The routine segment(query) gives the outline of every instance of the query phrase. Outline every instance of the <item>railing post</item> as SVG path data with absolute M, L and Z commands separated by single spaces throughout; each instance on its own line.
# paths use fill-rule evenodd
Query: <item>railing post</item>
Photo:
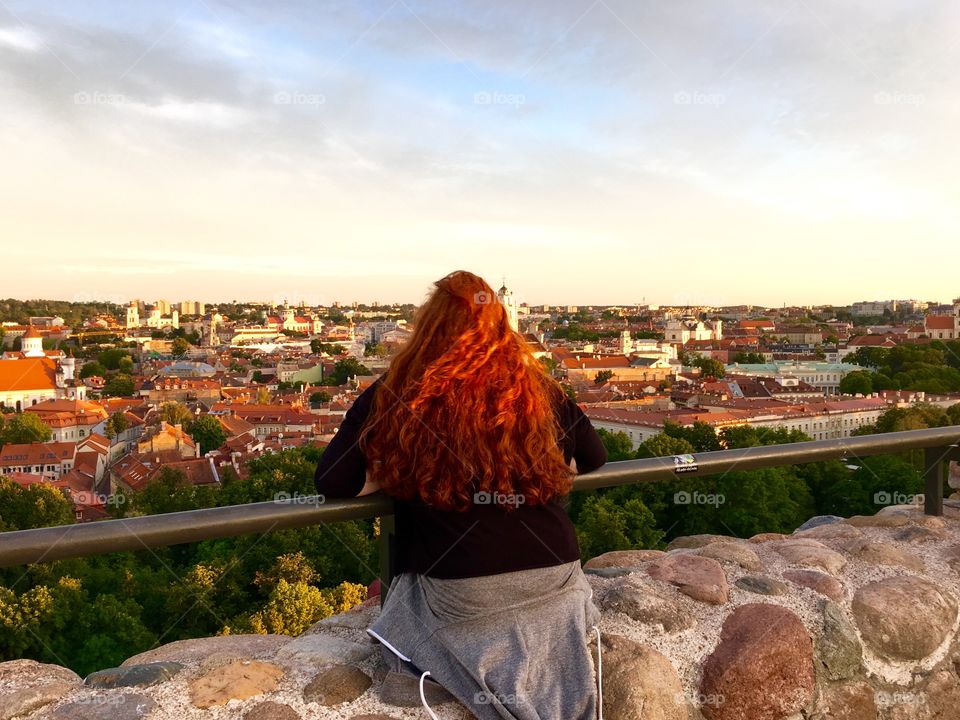
M 381 608 L 385 602 L 388 590 L 395 574 L 396 562 L 395 520 L 393 515 L 380 516 L 379 542 L 380 586 L 380 594 Z
M 950 454 L 950 449 L 942 447 L 925 448 L 924 455 L 924 475 L 925 487 L 924 502 L 926 515 L 943 516 L 943 469 L 944 458 Z

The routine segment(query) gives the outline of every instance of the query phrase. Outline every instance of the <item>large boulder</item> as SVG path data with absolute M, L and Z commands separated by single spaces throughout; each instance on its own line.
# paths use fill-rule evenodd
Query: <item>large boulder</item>
M 809 588 L 833 600 L 841 600 L 844 595 L 843 584 L 837 579 L 820 571 L 808 569 L 789 569 L 782 573 L 783 578 L 795 584 Z
M 213 668 L 191 681 L 188 686 L 191 701 L 194 706 L 200 708 L 208 708 L 225 705 L 231 700 L 243 700 L 275 690 L 284 673 L 282 669 L 273 664 L 253 660 L 243 661 L 238 660 Z
M 601 638 L 603 687 L 603 716 L 618 720 L 686 720 L 688 715 L 682 686 L 678 673 L 668 659 L 656 650 L 618 635 L 603 634 Z
M 817 641 L 817 658 L 818 666 L 825 677 L 830 680 L 844 680 L 854 677 L 862 668 L 862 647 L 855 628 L 844 612 L 840 605 L 827 599 L 821 605 L 823 621 L 823 630 Z
M 853 598 L 852 611 L 857 626 L 866 645 L 879 656 L 893 661 L 917 661 L 929 656 L 952 635 L 957 618 L 958 608 L 956 597 L 926 579 L 912 576 L 899 576 L 870 583 L 859 588 Z
M 775 549 L 788 562 L 795 565 L 820 568 L 833 575 L 839 574 L 846 565 L 846 560 L 843 555 L 834 551 L 815 540 L 805 538 L 785 541 L 774 544 Z
M 676 633 L 693 627 L 696 623 L 694 616 L 677 599 L 660 596 L 648 588 L 626 581 L 621 581 L 605 594 L 600 604 L 602 609 L 623 613 L 635 621 L 656 628 L 661 632 L 669 634 Z
M 638 550 L 631 550 L 611 551 L 589 559 L 583 566 L 584 569 L 617 568 L 637 567 L 651 560 L 657 559 L 665 554 L 662 550 L 640 549 Z
M 774 604 L 754 603 L 738 607 L 724 622 L 719 643 L 703 665 L 700 693 L 703 697 L 722 698 L 722 702 L 702 705 L 701 711 L 709 720 L 780 720 L 807 707 L 813 698 L 814 684 L 813 641 L 800 618 L 790 610 Z
M 712 543 L 703 547 L 696 551 L 700 556 L 712 558 L 718 561 L 736 565 L 746 570 L 755 572 L 761 570 L 763 566 L 758 554 L 744 543 L 737 543 L 723 542 L 721 543 Z
M 723 569 L 716 560 L 691 554 L 672 554 L 655 561 L 647 567 L 648 574 L 654 579 L 674 585 L 683 593 L 697 600 L 715 604 L 722 604 L 728 601 L 729 589 Z

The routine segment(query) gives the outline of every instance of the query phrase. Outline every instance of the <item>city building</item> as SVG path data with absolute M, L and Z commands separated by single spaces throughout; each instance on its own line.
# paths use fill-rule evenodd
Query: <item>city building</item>
M 519 307 L 512 291 L 507 288 L 504 282 L 497 294 L 497 299 L 503 306 L 506 312 L 510 326 L 515 332 L 519 330 Z
M 720 340 L 723 336 L 722 329 L 723 321 L 719 319 L 711 320 L 709 328 L 701 321 L 687 314 L 679 319 L 669 320 L 666 324 L 664 331 L 664 337 L 667 342 L 684 345 L 690 340 Z

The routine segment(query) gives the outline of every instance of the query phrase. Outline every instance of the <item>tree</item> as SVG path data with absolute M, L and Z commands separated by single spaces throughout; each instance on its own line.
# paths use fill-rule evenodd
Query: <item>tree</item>
M 714 358 L 699 357 L 693 361 L 693 366 L 700 368 L 703 376 L 711 376 L 717 379 L 723 378 L 725 374 L 725 368 L 724 364 Z
M 128 374 L 118 373 L 108 378 L 105 383 L 102 393 L 105 397 L 131 396 L 135 390 L 135 385 L 132 377 Z
M 329 402 L 333 399 L 330 393 L 326 391 L 316 391 L 310 395 L 309 402 L 314 406 Z
M 227 439 L 227 434 L 222 425 L 216 418 L 210 415 L 205 415 L 196 419 L 190 427 L 189 432 L 194 441 L 200 445 L 200 450 L 201 454 L 205 454 L 222 446 Z
M 183 357 L 190 349 L 191 345 L 187 340 L 181 337 L 176 337 L 171 344 L 171 352 L 174 357 Z
M 839 384 L 839 391 L 843 394 L 855 395 L 859 394 L 864 395 L 870 395 L 873 391 L 873 372 L 857 370 L 849 373 L 842 378 Z
M 591 558 L 608 551 L 657 547 L 663 536 L 663 532 L 657 529 L 654 516 L 640 499 L 634 498 L 622 504 L 614 501 L 608 496 L 599 496 L 595 495 L 587 498 L 576 522 L 576 530 L 582 557 Z
M 159 416 L 161 420 L 172 425 L 181 425 L 185 427 L 193 420 L 193 416 L 189 409 L 181 403 L 175 401 L 171 401 L 162 404 L 159 409 Z
M 365 345 L 364 356 L 369 357 L 375 357 L 382 358 L 387 356 L 388 352 L 386 346 L 382 343 L 369 343 Z
M 949 420 L 950 424 L 955 425 L 960 425 L 960 404 L 954 404 L 945 411 Z
M 111 348 L 98 353 L 97 360 L 106 370 L 120 370 L 120 361 L 124 358 L 131 358 L 131 364 L 132 360 L 129 350 L 122 348 Z
M 371 371 L 354 358 L 346 358 L 337 361 L 331 374 L 321 382 L 322 384 L 330 386 L 339 386 L 345 384 L 349 378 L 362 375 L 366 376 L 373 375 Z
M 83 364 L 80 370 L 79 377 L 82 379 L 95 376 L 104 377 L 107 373 L 106 368 L 97 361 L 91 361 Z
M 37 414 L 29 412 L 13 415 L 5 422 L 0 430 L 0 445 L 42 442 L 48 442 L 52 436 L 52 430 L 47 424 L 43 422 Z
M 601 428 L 597 431 L 607 451 L 608 461 L 620 461 L 633 458 L 633 451 L 632 442 L 628 435 L 623 431 L 611 432 Z
M 637 458 L 641 458 L 658 457 L 687 454 L 694 453 L 694 448 L 687 439 L 671 437 L 663 432 L 648 439 L 639 445 L 636 455 Z
M 272 394 L 268 388 L 264 387 L 260 387 L 257 391 L 256 400 L 257 404 L 269 404 L 272 399 Z
M 347 351 L 342 346 L 335 343 L 326 343 L 315 337 L 310 343 L 311 351 L 316 354 L 326 353 L 330 355 L 338 355 L 343 354 Z
M 594 385 L 602 385 L 608 381 L 613 377 L 613 371 L 608 369 L 597 372 L 594 379 Z
M 121 411 L 117 411 L 109 418 L 105 426 L 105 429 L 109 438 L 112 440 L 130 428 L 130 424 L 125 414 Z

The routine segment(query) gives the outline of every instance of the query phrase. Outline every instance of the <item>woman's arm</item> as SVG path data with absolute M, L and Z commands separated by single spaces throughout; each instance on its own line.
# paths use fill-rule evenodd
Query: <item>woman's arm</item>
M 369 413 L 376 383 L 360 395 L 346 414 L 340 427 L 323 453 L 315 471 L 314 479 L 317 492 L 327 497 L 336 498 L 353 497 L 371 492 L 366 463 L 366 459 L 359 446 L 360 433 Z

